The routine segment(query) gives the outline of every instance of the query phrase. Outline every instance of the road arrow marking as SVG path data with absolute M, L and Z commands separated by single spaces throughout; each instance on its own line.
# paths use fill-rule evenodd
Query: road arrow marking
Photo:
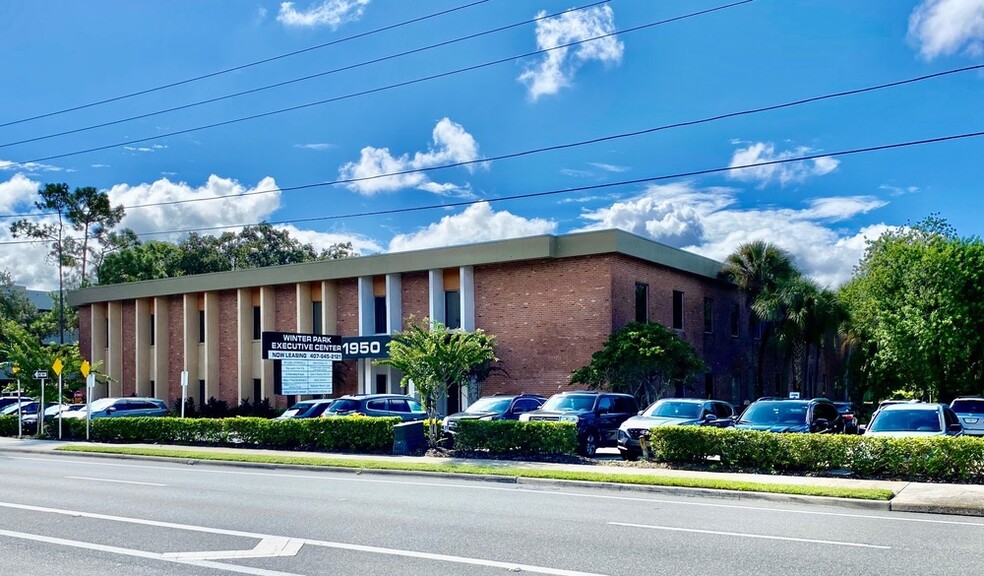
M 294 556 L 304 544 L 304 540 L 281 537 L 269 537 L 262 539 L 252 550 L 238 550 L 170 553 L 164 553 L 163 557 L 190 560 L 208 560 L 231 559 L 260 558 L 271 557 Z

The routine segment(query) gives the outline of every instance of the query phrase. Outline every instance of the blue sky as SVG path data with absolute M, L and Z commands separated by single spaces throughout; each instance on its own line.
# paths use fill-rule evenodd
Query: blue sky
M 193 5 L 162 1 L 0 0 L 0 216 L 29 213 L 38 187 L 49 182 L 98 187 L 128 208 L 125 222 L 145 239 L 178 239 L 181 230 L 239 226 L 262 221 L 283 222 L 299 239 L 320 246 L 349 240 L 364 254 L 476 242 L 518 236 L 615 227 L 721 260 L 744 240 L 768 239 L 792 251 L 803 270 L 830 287 L 848 279 L 867 238 L 938 211 L 964 235 L 984 234 L 984 137 L 848 156 L 823 156 L 842 151 L 984 130 L 984 76 L 980 69 L 873 92 L 511 159 L 487 159 L 871 86 L 984 63 L 984 0 L 759 0 L 661 25 L 649 24 L 724 5 L 729 2 L 616 0 L 398 58 L 389 56 L 592 4 L 585 2 L 491 0 L 384 32 L 347 38 L 468 4 L 475 0 L 411 2 L 392 0 L 199 0 Z M 19 283 L 42 289 L 57 286 L 55 269 L 43 262 L 43 247 L 11 243 L 7 219 L 0 219 L 0 265 Z M 333 45 L 144 95 L 29 121 L 20 120 L 195 77 L 341 39 Z M 813 160 L 503 201 L 495 198 L 629 181 L 810 155 Z M 355 68 L 235 98 L 67 135 L 18 143 L 351 66 Z M 289 187 L 460 163 L 468 166 L 296 190 Z M 329 99 L 333 102 L 177 135 L 170 133 Z M 532 56 L 521 55 L 618 31 L 625 33 Z M 421 207 L 434 208 L 369 216 L 359 214 Z M 447 73 L 502 60 L 470 71 Z

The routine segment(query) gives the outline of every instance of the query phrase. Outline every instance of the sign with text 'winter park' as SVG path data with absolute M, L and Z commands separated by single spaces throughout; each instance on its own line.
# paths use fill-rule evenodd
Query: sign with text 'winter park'
M 262 332 L 262 359 L 273 360 L 305 360 L 342 361 L 342 352 L 341 337 L 337 335 L 309 334 L 272 332 Z

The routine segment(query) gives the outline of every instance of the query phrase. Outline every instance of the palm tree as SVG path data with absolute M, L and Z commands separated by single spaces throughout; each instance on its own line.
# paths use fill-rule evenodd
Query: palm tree
M 763 360 L 771 335 L 772 328 L 768 323 L 768 318 L 773 317 L 775 311 L 767 311 L 760 305 L 757 313 L 752 305 L 764 295 L 774 293 L 782 281 L 800 276 L 790 253 L 774 244 L 763 241 L 754 241 L 740 245 L 725 261 L 721 274 L 734 283 L 741 292 L 745 293 L 747 307 L 753 312 L 749 316 L 749 325 L 750 333 L 755 330 L 757 322 L 767 322 L 763 327 L 755 360 L 756 372 L 756 396 L 761 396 L 764 388 L 763 371 Z

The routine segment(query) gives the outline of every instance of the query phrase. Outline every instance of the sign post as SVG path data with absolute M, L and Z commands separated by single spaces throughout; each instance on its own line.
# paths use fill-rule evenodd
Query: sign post
M 182 392 L 181 401 L 181 418 L 183 419 L 185 416 L 185 408 L 187 393 L 187 389 L 189 377 L 189 372 L 185 370 L 181 372 L 181 388 Z
M 87 360 L 84 359 L 80 367 L 80 372 L 84 379 L 88 379 L 91 366 Z M 62 439 L 63 428 L 62 421 L 62 416 L 63 410 L 60 409 L 58 413 L 58 429 L 59 439 Z M 62 388 L 62 378 L 59 370 L 59 398 L 61 399 L 63 393 Z
M 20 380 L 18 377 L 17 382 L 17 400 L 18 404 L 20 403 L 22 394 L 22 390 Z M 14 364 L 11 370 L 16 377 L 20 370 L 20 365 Z M 22 427 L 20 419 L 18 419 L 18 438 L 21 438 L 22 434 Z
M 34 373 L 34 378 L 40 380 L 40 400 L 38 410 L 38 417 L 39 415 L 37 435 L 40 438 L 43 427 L 42 425 L 44 402 L 44 389 L 48 376 L 48 372 L 45 370 L 36 370 Z M 18 415 L 19 421 L 21 420 L 23 415 L 22 410 L 23 405 L 18 399 Z
M 86 440 L 90 441 L 91 412 L 91 399 L 95 386 L 95 374 L 90 373 L 86 378 Z

